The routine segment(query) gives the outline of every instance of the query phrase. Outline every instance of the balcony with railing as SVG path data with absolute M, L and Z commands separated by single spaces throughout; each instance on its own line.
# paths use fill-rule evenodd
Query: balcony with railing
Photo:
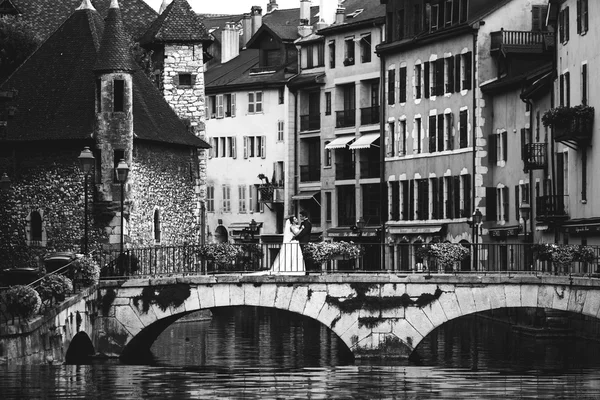
M 536 199 L 536 219 L 540 221 L 549 220 L 560 220 L 569 218 L 568 207 L 568 195 L 549 195 L 547 196 L 541 196 Z
M 355 119 L 355 109 L 348 109 L 350 110 L 336 111 L 336 128 L 354 127 L 356 122 Z
M 308 131 L 319 130 L 320 128 L 320 113 L 316 113 L 318 114 L 301 115 L 300 118 L 300 131 Z
M 508 53 L 542 53 L 554 44 L 554 32 L 515 31 L 502 30 L 491 33 L 491 52 L 500 51 L 505 54 Z
M 376 160 L 367 160 L 365 161 L 360 161 L 360 178 L 376 178 L 380 177 L 380 161 Z
M 379 115 L 379 106 L 373 106 L 371 107 L 361 108 L 361 125 L 379 124 L 380 120 Z
M 352 162 L 341 162 L 337 163 L 336 162 L 335 178 L 338 180 L 355 179 L 355 164 Z
M 320 165 L 300 165 L 300 182 L 309 182 L 320 181 Z
M 528 170 L 544 169 L 547 164 L 547 143 L 528 143 L 523 146 L 523 160 L 525 169 Z
M 285 199 L 284 198 L 284 189 L 282 185 L 262 184 L 258 187 L 260 195 L 259 198 L 259 202 L 265 203 L 283 203 Z

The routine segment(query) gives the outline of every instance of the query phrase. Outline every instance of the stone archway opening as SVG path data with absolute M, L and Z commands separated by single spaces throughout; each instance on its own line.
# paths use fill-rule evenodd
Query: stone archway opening
M 71 341 L 66 353 L 65 358 L 65 364 L 88 364 L 90 360 L 95 354 L 95 350 L 92 342 L 89 336 L 85 332 L 81 331 L 75 335 Z

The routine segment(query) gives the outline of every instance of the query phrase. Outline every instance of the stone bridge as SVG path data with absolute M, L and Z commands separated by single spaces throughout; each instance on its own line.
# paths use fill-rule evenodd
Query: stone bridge
M 470 314 L 493 309 L 519 307 L 534 307 L 554 309 L 597 317 L 600 306 L 600 280 L 562 276 L 544 276 L 522 275 L 505 276 L 449 275 L 338 274 L 332 275 L 297 277 L 226 275 L 103 282 L 99 289 L 99 303 L 103 305 L 95 325 L 95 351 L 112 356 L 135 357 L 145 353 L 162 331 L 179 318 L 191 312 L 218 307 L 241 306 L 256 306 L 286 310 L 317 320 L 337 334 L 357 358 L 374 356 L 407 358 L 429 333 L 446 322 Z

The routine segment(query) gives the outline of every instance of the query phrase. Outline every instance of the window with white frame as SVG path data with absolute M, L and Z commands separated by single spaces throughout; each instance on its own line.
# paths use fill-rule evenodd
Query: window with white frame
M 372 47 L 371 44 L 371 34 L 369 33 L 361 36 L 360 44 L 361 52 L 361 62 L 364 63 L 371 62 Z
M 262 113 L 263 111 L 263 104 L 262 106 L 263 98 L 263 94 L 260 90 L 256 92 L 249 92 L 248 95 L 248 113 L 252 114 L 255 113 Z
M 589 27 L 588 6 L 588 0 L 577 0 L 577 34 L 583 35 L 587 33 Z
M 461 69 L 460 73 L 461 79 L 461 90 L 470 90 L 472 81 L 472 54 L 470 51 L 460 55 L 461 59 L 460 63 Z
M 345 66 L 354 65 L 355 61 L 355 48 L 354 37 L 349 37 L 344 40 L 345 45 L 344 64 Z
M 444 59 L 445 65 L 445 93 L 454 93 L 454 85 L 455 81 L 454 72 L 455 61 L 454 57 L 451 56 Z
M 279 120 L 278 122 L 277 135 L 277 141 L 283 141 L 284 139 L 284 122 L 283 120 Z
M 422 95 L 422 63 L 421 65 L 420 63 L 415 65 L 414 70 L 414 89 L 415 99 L 421 99 Z
M 225 184 L 223 185 L 222 186 L 222 212 L 231 212 L 231 189 L 230 185 L 226 184 Z
M 206 189 L 206 211 L 209 212 L 214 212 L 215 210 L 215 189 L 213 185 L 209 185 Z
M 453 150 L 453 114 L 450 112 L 446 112 L 444 115 L 445 124 L 444 129 L 445 149 L 448 150 Z
M 497 187 L 496 190 L 496 208 L 497 220 L 505 221 L 509 221 L 509 191 L 508 187 Z
M 402 156 L 406 155 L 407 147 L 407 138 L 406 125 L 406 121 L 407 120 L 403 119 L 399 121 L 398 130 L 398 147 L 397 145 L 398 156 Z
M 245 185 L 240 185 L 238 188 L 238 205 L 239 213 L 246 213 L 247 211 L 247 186 Z
M 243 136 L 244 144 L 244 158 L 255 158 L 253 157 L 266 158 L 266 136 Z
M 508 149 L 508 144 L 507 142 L 508 138 L 508 134 L 506 130 L 503 130 L 498 133 L 497 139 L 496 148 L 497 161 L 502 161 L 506 162 L 507 161 Z
M 211 148 L 209 151 L 209 158 L 236 158 L 237 151 L 236 148 L 236 138 L 233 136 L 229 136 L 225 137 L 214 137 L 210 139 Z
M 569 7 L 567 6 L 559 12 L 558 20 L 559 28 L 559 39 L 562 44 L 566 44 L 569 40 Z

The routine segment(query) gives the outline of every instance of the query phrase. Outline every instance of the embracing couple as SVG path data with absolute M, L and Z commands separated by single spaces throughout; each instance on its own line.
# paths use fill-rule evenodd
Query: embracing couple
M 273 274 L 296 275 L 306 275 L 306 264 L 303 255 L 303 248 L 305 244 L 309 242 L 312 229 L 312 225 L 306 212 L 303 209 L 299 214 L 299 218 L 295 216 L 291 216 L 286 219 L 284 229 L 282 246 L 280 251 L 273 263 L 269 273 Z

